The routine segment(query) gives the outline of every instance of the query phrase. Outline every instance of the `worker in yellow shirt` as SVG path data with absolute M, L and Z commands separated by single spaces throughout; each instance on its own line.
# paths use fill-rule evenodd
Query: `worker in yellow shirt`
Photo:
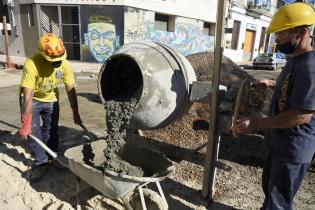
M 20 88 L 21 86 L 21 95 L 20 99 L 22 120 L 22 127 L 19 132 L 21 139 L 27 140 L 30 133 L 42 140 L 53 152 L 58 152 L 58 124 L 59 118 L 58 85 L 62 80 L 65 85 L 68 97 L 73 114 L 73 119 L 75 124 L 82 123 L 79 113 L 76 93 L 74 85 L 75 82 L 73 72 L 69 62 L 66 60 L 67 52 L 61 39 L 53 34 L 49 33 L 40 37 L 37 47 L 39 52 L 26 60 L 24 65 Z M 42 178 L 48 168 L 49 159 L 51 159 L 39 145 L 30 139 L 28 142 L 35 159 L 35 163 L 31 170 L 30 181 L 36 181 Z

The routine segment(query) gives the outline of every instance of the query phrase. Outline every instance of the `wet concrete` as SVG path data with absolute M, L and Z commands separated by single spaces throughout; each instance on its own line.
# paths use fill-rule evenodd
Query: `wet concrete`
M 127 134 L 127 130 L 126 127 L 133 114 L 137 104 L 137 100 L 134 98 L 130 98 L 132 99 L 126 101 L 112 100 L 106 101 L 104 106 L 106 111 L 106 115 L 107 137 L 106 136 L 107 146 L 104 152 L 105 158 L 104 169 L 133 176 L 142 177 L 144 173 L 141 167 L 131 165 L 128 161 L 128 159 L 123 160 L 121 157 L 123 153 L 123 149 L 126 142 L 124 140 Z

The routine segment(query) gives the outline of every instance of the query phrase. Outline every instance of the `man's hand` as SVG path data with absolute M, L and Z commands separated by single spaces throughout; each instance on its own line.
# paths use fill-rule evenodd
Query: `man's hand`
M 82 122 L 78 109 L 78 107 L 70 107 L 72 108 L 73 116 L 73 120 L 75 124 L 81 124 Z
M 23 140 L 27 140 L 27 137 L 30 133 L 31 135 L 31 130 L 32 114 L 30 113 L 26 113 L 28 114 L 22 114 L 22 127 L 19 131 L 20 138 Z
M 235 125 L 236 127 L 236 131 L 239 133 L 250 133 L 258 129 L 258 122 L 257 118 L 242 118 L 244 119 L 237 120 L 237 124 Z

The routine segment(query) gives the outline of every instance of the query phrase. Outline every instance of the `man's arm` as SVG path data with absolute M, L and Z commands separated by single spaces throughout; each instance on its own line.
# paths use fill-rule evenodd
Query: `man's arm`
M 19 132 L 21 139 L 26 140 L 28 135 L 31 133 L 32 112 L 32 105 L 34 90 L 29 88 L 23 87 L 22 92 L 23 90 L 23 94 L 22 113 L 22 117 L 21 115 L 22 123 L 22 127 Z
M 66 86 L 66 90 L 70 104 L 73 114 L 73 119 L 75 124 L 81 124 L 82 122 L 82 121 L 79 114 L 78 108 L 78 104 L 76 92 L 74 85 L 68 85 L 70 86 Z
M 29 88 L 24 87 L 22 88 L 23 94 L 23 99 L 22 110 L 22 114 L 27 114 L 32 113 L 32 105 L 34 90 Z
M 284 112 L 272 117 L 260 118 L 245 118 L 237 121 L 236 128 L 239 133 L 246 133 L 251 132 L 257 130 L 269 128 L 281 129 L 282 128 L 291 128 L 307 123 L 309 123 L 314 112 L 315 111 L 307 110 L 291 109 L 291 110 Z

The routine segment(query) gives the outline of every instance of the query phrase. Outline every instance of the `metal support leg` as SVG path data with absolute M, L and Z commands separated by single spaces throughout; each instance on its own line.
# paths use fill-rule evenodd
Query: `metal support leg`
M 157 186 L 159 193 L 162 198 L 164 202 L 168 209 L 168 204 L 165 197 L 161 186 L 158 180 L 157 182 L 155 182 Z
M 130 204 L 128 198 L 125 196 L 120 198 L 124 204 L 126 206 L 128 210 L 134 210 Z
M 80 191 L 81 193 L 80 186 L 80 181 L 81 181 L 79 177 L 77 177 L 76 179 L 76 183 L 77 197 L 76 195 L 77 201 L 77 210 L 81 210 L 82 209 L 81 206 Z
M 142 187 L 140 187 L 138 188 L 141 201 L 142 207 L 143 210 L 147 210 L 146 206 L 143 192 Z
M 98 207 L 105 197 L 105 196 L 104 194 L 97 204 L 93 209 L 94 210 L 98 208 L 96 207 Z

